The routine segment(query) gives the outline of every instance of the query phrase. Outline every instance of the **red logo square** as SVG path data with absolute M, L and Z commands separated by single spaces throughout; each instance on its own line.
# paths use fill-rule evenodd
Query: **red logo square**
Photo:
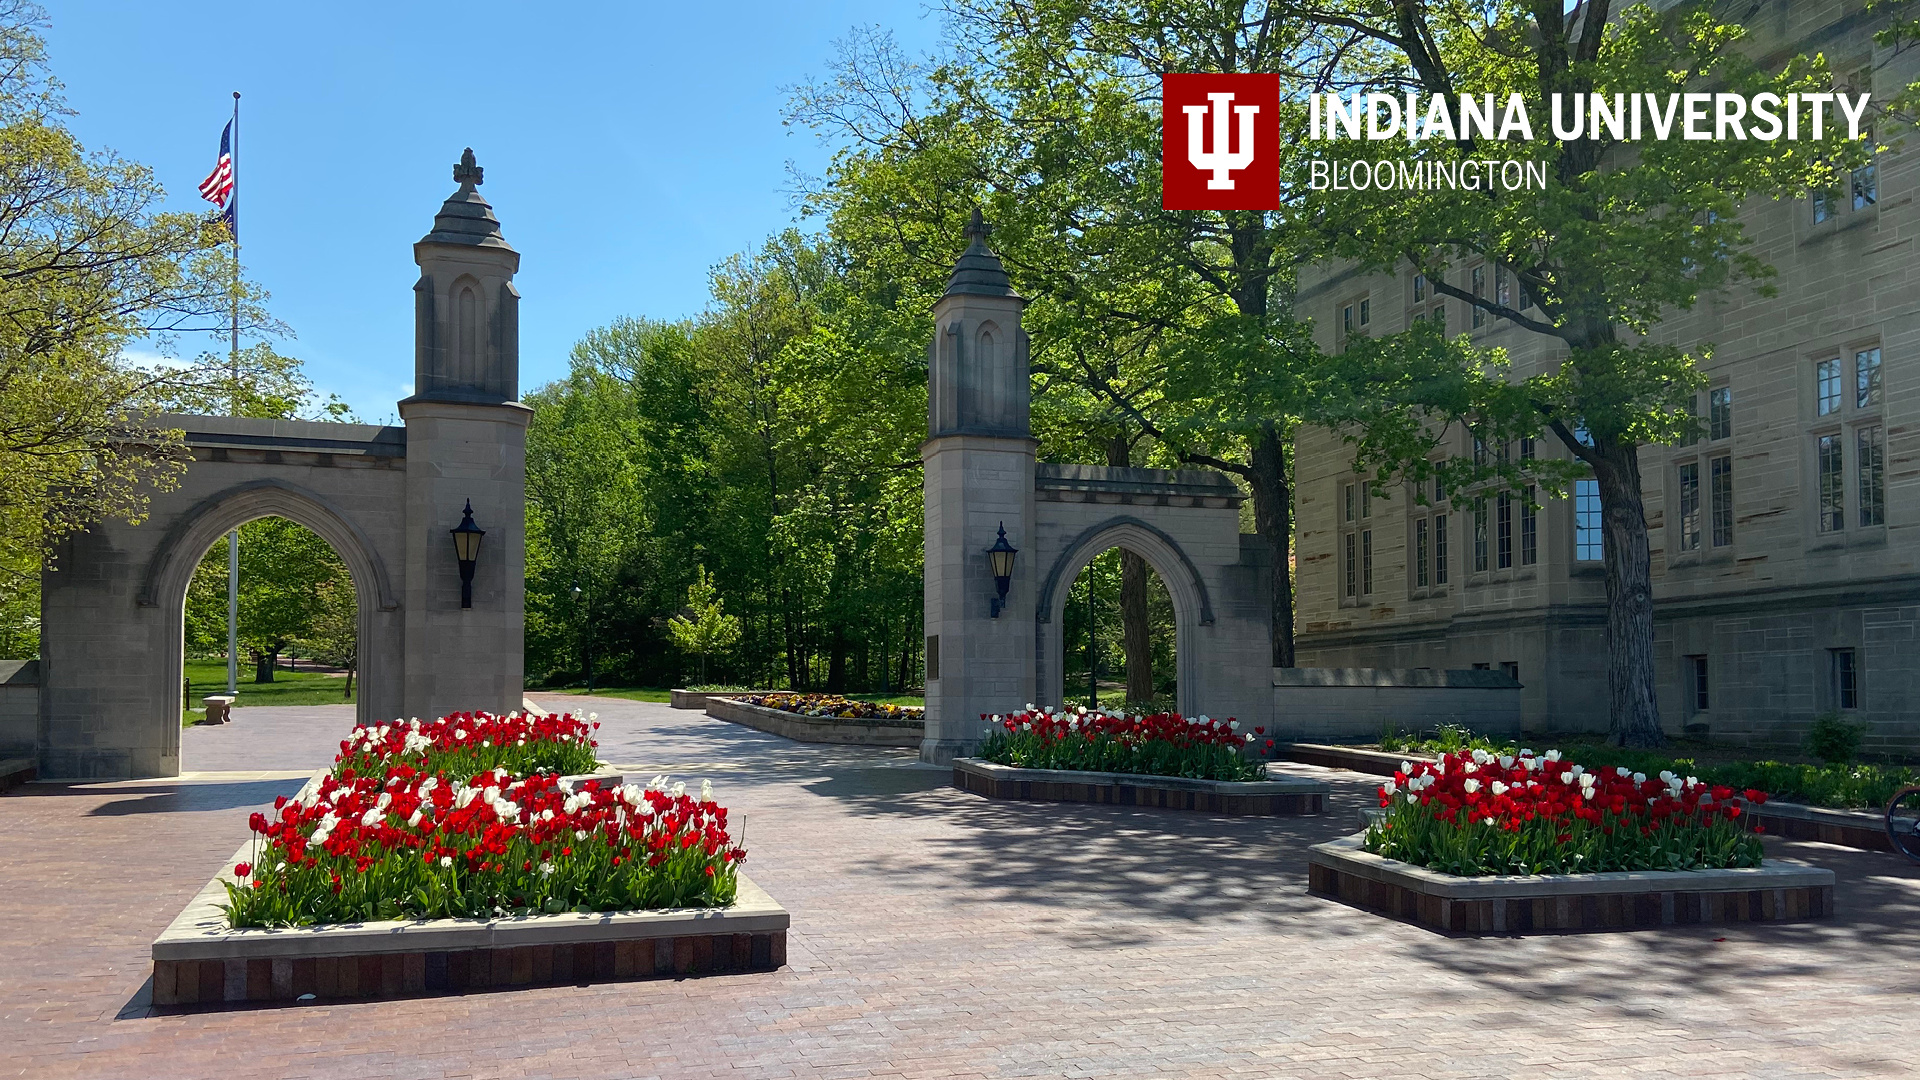
M 1163 207 L 1168 210 L 1274 210 L 1279 208 L 1279 76 L 1275 74 L 1163 74 Z

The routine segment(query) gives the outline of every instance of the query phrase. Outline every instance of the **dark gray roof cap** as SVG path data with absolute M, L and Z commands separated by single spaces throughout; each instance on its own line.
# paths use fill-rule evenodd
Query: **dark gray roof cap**
M 499 222 L 487 201 L 478 193 L 477 188 L 483 181 L 484 170 L 478 166 L 472 148 L 466 148 L 459 163 L 454 166 L 453 178 L 461 187 L 446 200 L 435 219 L 433 229 L 420 242 L 494 247 L 512 250 L 502 235 Z
M 964 233 L 971 241 L 954 266 L 945 295 L 965 294 L 999 296 L 1016 296 L 999 257 L 988 248 L 986 240 L 992 228 L 984 219 L 980 210 L 976 207 Z

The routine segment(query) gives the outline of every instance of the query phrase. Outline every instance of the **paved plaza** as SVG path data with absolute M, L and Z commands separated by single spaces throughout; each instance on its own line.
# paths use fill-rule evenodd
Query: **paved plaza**
M 745 823 L 748 871 L 793 913 L 789 968 L 780 972 L 340 1004 L 158 1014 L 150 1007 L 148 945 L 244 837 L 247 812 L 297 788 L 353 722 L 351 707 L 240 709 L 234 725 L 186 731 L 180 780 L 29 786 L 0 799 L 0 891 L 8 900 L 0 994 L 1 1073 L 35 1077 L 795 1077 L 1216 1076 L 1277 1077 L 1898 1076 L 1920 1074 L 1920 1032 L 1911 1021 L 1920 984 L 1920 872 L 1887 855 L 1773 840 L 1769 850 L 1834 869 L 1839 917 L 1821 922 L 1513 939 L 1452 939 L 1305 895 L 1305 848 L 1349 831 L 1372 781 L 1301 767 L 1334 782 L 1333 811 L 1316 819 L 1238 819 L 1101 806 L 994 803 L 949 788 L 947 773 L 914 765 L 912 752 L 803 745 L 667 707 L 598 698 L 604 757 L 643 776 L 707 777 Z

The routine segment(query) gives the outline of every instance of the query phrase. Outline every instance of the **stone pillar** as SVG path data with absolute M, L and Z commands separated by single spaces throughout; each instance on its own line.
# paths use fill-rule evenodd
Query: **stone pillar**
M 934 309 L 936 329 L 929 351 L 929 438 L 920 448 L 924 464 L 925 630 L 927 636 L 926 731 L 921 760 L 940 765 L 971 752 L 987 731 L 981 715 L 1017 710 L 1035 698 L 1035 562 L 1030 552 L 1017 557 L 1006 607 L 995 616 L 992 609 L 997 593 L 986 554 L 1002 527 L 1014 548 L 1033 546 L 1035 440 L 1031 437 L 1028 340 L 1019 323 L 1024 304 L 985 241 L 990 230 L 976 211 L 968 228 L 969 246 L 956 264 L 947 290 Z
M 520 256 L 505 240 L 490 206 L 477 190 L 484 177 L 469 148 L 453 171 L 460 189 L 446 200 L 429 232 L 413 249 L 422 274 L 416 286 L 416 393 L 398 404 L 407 431 L 404 631 L 406 663 L 403 701 L 405 716 L 426 718 L 466 709 L 513 711 L 523 703 L 525 435 L 532 411 L 518 402 L 518 295 L 511 282 Z M 458 564 L 449 530 L 458 525 L 470 500 L 476 524 L 486 531 L 475 569 L 472 608 L 462 608 Z

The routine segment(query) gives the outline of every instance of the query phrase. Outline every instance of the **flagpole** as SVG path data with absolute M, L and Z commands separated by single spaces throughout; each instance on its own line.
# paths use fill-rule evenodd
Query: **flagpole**
M 239 411 L 239 349 L 238 344 L 240 257 L 237 229 L 238 168 L 239 154 L 239 91 L 234 91 L 231 158 L 232 179 L 230 223 L 233 247 L 230 341 L 230 409 L 236 416 Z M 237 527 L 229 533 L 229 557 L 227 621 L 228 640 L 227 657 L 227 692 L 229 696 L 237 696 L 237 629 L 239 602 L 239 541 Z

